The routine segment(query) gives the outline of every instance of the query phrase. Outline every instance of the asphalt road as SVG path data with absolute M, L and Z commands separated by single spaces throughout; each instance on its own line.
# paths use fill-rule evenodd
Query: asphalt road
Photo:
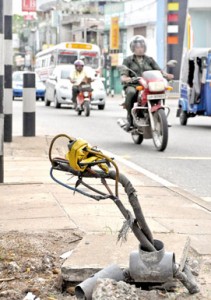
M 164 152 L 160 152 L 156 151 L 152 140 L 146 140 L 140 145 L 135 145 L 132 140 L 131 136 L 120 128 L 117 124 L 117 119 L 126 116 L 126 112 L 120 105 L 123 100 L 119 95 L 112 98 L 108 98 L 105 110 L 101 111 L 96 108 L 92 109 L 90 117 L 81 116 L 77 116 L 76 112 L 68 107 L 64 107 L 56 110 L 53 106 L 49 107 L 45 107 L 43 102 L 40 101 L 36 103 L 36 135 L 55 135 L 60 133 L 64 133 L 76 137 L 80 137 L 88 140 L 91 145 L 96 145 L 101 149 L 105 149 L 145 169 L 207 201 L 211 201 L 211 119 L 207 117 L 199 117 L 188 119 L 188 126 L 180 126 L 179 121 L 176 117 L 177 99 L 168 99 L 167 104 L 171 107 L 171 111 L 169 119 L 172 126 L 169 130 L 169 140 L 167 148 Z M 13 136 L 22 135 L 22 101 L 13 101 Z

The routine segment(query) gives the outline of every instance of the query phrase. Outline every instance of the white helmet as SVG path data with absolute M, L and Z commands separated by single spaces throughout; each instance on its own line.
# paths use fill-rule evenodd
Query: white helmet
M 135 47 L 137 45 L 143 46 L 144 47 L 144 51 L 145 53 L 147 48 L 146 41 L 145 37 L 144 37 L 141 35 L 137 35 L 133 37 L 130 42 L 130 48 L 133 53 L 134 53 Z
M 77 59 L 74 63 L 75 66 L 82 66 L 83 68 L 84 64 L 83 60 L 78 59 L 78 61 Z

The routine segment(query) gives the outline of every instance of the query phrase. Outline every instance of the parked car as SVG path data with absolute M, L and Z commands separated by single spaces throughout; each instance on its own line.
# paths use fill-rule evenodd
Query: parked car
M 14 71 L 12 75 L 12 79 L 13 95 L 13 99 L 17 97 L 18 98 L 22 98 L 23 96 L 23 77 L 24 73 L 30 73 L 26 71 Z M 45 93 L 45 86 L 43 82 L 40 79 L 36 73 L 35 75 L 36 94 L 36 100 L 41 99 L 44 101 Z
M 69 78 L 71 72 L 73 71 L 74 67 L 73 65 L 64 65 L 60 66 L 57 66 L 54 70 L 51 76 L 47 79 L 46 83 L 45 106 L 49 106 L 53 101 L 55 108 L 60 108 L 62 104 L 72 105 L 72 84 Z M 95 71 L 91 68 L 85 66 L 86 71 L 94 79 L 91 85 L 93 90 L 92 94 L 91 105 L 98 106 L 98 109 L 103 110 L 105 106 L 106 91 L 103 83 L 103 79 L 95 75 Z

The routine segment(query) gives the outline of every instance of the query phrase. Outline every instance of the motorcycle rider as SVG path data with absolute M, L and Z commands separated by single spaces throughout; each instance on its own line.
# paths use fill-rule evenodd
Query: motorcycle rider
M 137 91 L 136 90 L 136 86 L 139 84 L 133 82 L 133 77 L 141 77 L 144 71 L 155 70 L 160 70 L 164 77 L 170 80 L 173 79 L 173 75 L 163 72 L 159 66 L 152 57 L 150 57 L 145 54 L 147 49 L 146 41 L 144 37 L 140 35 L 135 35 L 130 42 L 130 49 L 133 54 L 129 56 L 124 59 L 123 63 L 127 68 L 123 68 L 122 67 L 121 74 L 121 80 L 125 91 L 126 97 L 124 105 L 127 110 L 127 122 L 124 128 L 126 131 L 130 131 L 133 127 L 133 119 L 131 114 L 131 110 L 136 100 Z M 128 70 L 128 68 L 133 71 Z
M 70 80 L 73 85 L 72 88 L 72 99 L 74 106 L 75 108 L 76 106 L 76 99 L 79 92 L 79 85 L 84 81 L 86 82 L 90 77 L 84 69 L 84 64 L 83 60 L 77 59 L 74 63 L 75 68 L 73 72 L 70 75 Z

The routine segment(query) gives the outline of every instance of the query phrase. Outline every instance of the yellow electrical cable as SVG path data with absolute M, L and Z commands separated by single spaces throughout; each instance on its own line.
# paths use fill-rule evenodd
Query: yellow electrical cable
M 50 144 L 49 151 L 49 159 L 52 164 L 53 162 L 52 155 L 52 151 L 53 145 L 57 139 L 61 137 L 65 137 L 72 141 L 75 140 L 75 139 L 65 134 L 59 134 L 55 136 L 52 140 Z
M 105 155 L 100 151 L 90 149 L 88 144 L 87 142 L 87 147 L 84 148 L 85 151 L 96 156 L 96 158 L 106 159 L 109 162 L 113 165 L 116 171 L 115 182 L 115 194 L 117 198 L 118 196 L 118 188 L 119 174 L 119 170 L 117 164 L 109 157 Z M 53 147 L 53 146 L 55 142 L 58 138 L 65 137 L 70 141 L 76 141 L 78 140 L 65 134 L 57 134 L 52 140 L 50 144 L 49 151 L 49 159 L 53 165 L 52 151 Z M 89 162 L 95 158 L 87 158 L 87 161 L 85 158 L 84 162 Z M 106 172 L 105 166 L 104 168 L 102 164 L 99 164 L 100 167 Z M 79 171 L 85 171 L 86 168 L 84 168 Z M 77 166 L 76 162 L 74 162 L 74 166 L 76 167 Z M 66 155 L 68 158 L 70 157 Z M 78 170 L 77 168 L 76 170 Z M 71 153 L 71 150 L 70 151 Z

